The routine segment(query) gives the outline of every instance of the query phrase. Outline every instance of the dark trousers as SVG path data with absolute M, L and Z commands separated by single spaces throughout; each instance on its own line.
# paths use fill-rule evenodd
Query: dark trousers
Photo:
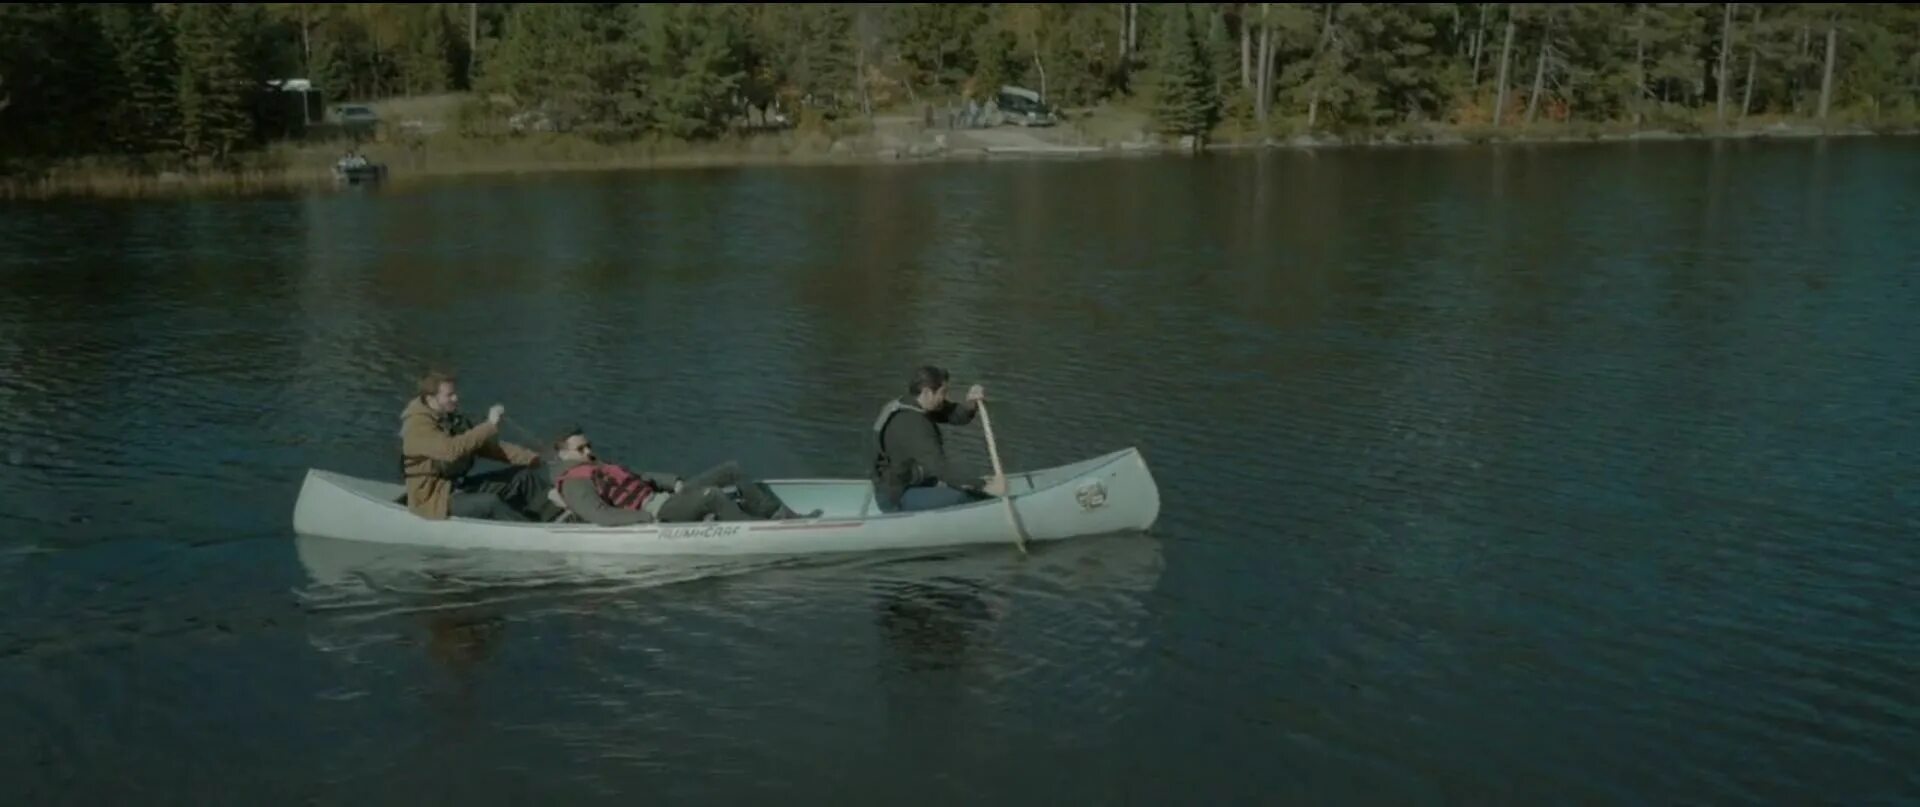
M 694 476 L 684 479 L 681 491 L 673 494 L 662 504 L 658 515 L 660 521 L 673 523 L 700 521 L 710 514 L 722 521 L 771 519 L 783 509 L 783 503 L 763 483 L 747 479 L 736 462 L 729 461 Z M 730 486 L 738 486 L 741 501 L 737 503 L 723 489 Z
M 884 513 L 931 510 L 960 505 L 982 500 L 985 495 L 979 494 L 943 485 L 909 487 L 902 493 L 900 506 L 896 508 L 889 507 L 883 502 L 876 501 L 877 508 Z
M 511 506 L 497 494 L 478 492 L 463 492 L 455 491 L 450 498 L 450 517 L 502 521 L 529 521 L 528 517 Z
M 544 491 L 552 485 L 541 468 L 516 466 L 464 477 L 456 482 L 450 503 L 451 516 L 506 521 L 528 521 L 530 513 L 539 513 L 546 504 Z

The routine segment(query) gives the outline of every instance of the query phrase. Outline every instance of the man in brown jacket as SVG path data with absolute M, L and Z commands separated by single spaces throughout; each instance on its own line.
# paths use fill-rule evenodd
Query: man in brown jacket
M 456 381 L 452 376 L 434 373 L 423 379 L 418 394 L 401 413 L 402 463 L 408 510 L 424 518 L 439 520 L 452 516 L 511 521 L 528 520 L 509 500 L 517 497 L 528 507 L 538 506 L 538 501 L 528 493 L 543 487 L 531 468 L 539 462 L 538 453 L 498 439 L 498 425 L 506 410 L 497 404 L 490 408 L 487 420 L 476 425 L 459 412 Z M 483 457 L 518 467 L 476 477 L 467 476 L 477 458 Z

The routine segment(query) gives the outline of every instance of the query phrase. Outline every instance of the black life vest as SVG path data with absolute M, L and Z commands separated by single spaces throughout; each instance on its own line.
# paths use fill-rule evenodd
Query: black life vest
M 874 444 L 873 453 L 873 480 L 882 482 L 891 474 L 898 473 L 893 467 L 893 460 L 886 452 L 884 440 L 885 429 L 894 416 L 904 413 L 914 413 L 925 417 L 928 412 L 914 404 L 907 403 L 899 399 L 891 399 L 883 406 L 872 427 Z M 901 474 L 902 480 L 909 488 L 924 481 L 925 472 L 916 462 L 914 467 Z M 944 442 L 940 431 L 937 427 L 934 431 L 936 442 Z

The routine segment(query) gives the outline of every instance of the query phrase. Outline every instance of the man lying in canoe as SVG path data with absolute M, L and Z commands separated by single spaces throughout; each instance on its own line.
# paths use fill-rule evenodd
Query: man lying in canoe
M 555 486 L 551 495 L 565 509 L 586 522 L 599 526 L 619 526 L 656 521 L 667 523 L 702 521 L 710 514 L 723 521 L 800 518 L 761 483 L 745 478 L 736 462 L 728 462 L 685 480 L 670 473 L 636 472 L 597 459 L 587 435 L 576 429 L 555 441 Z M 737 503 L 723 488 L 737 487 L 742 501 Z M 822 511 L 816 510 L 804 517 L 817 518 Z
M 401 464 L 408 509 L 423 518 L 439 520 L 452 516 L 509 521 L 529 520 L 519 508 L 535 509 L 541 505 L 540 491 L 544 481 L 534 467 L 540 459 L 536 452 L 498 439 L 498 426 L 505 408 L 497 404 L 490 408 L 488 419 L 477 425 L 460 412 L 456 380 L 452 375 L 432 373 L 422 380 L 418 393 L 401 413 Z M 477 475 L 469 475 L 477 458 L 483 457 L 515 466 Z
M 972 422 L 985 395 L 982 386 L 971 386 L 964 402 L 956 403 L 946 398 L 949 375 L 943 368 L 927 366 L 919 368 L 909 382 L 907 395 L 885 403 L 872 427 L 876 452 L 871 475 L 878 508 L 883 512 L 911 511 L 936 509 L 1005 494 L 1004 483 L 982 478 L 978 480 L 963 477 L 949 463 L 938 424 L 962 426 Z

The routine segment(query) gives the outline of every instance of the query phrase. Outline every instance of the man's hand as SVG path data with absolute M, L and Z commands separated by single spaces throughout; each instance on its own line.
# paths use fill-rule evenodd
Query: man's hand
M 680 493 L 684 487 L 684 479 L 677 479 L 674 484 L 672 493 Z
M 972 404 L 976 404 L 984 399 L 984 388 L 977 384 L 970 387 L 966 396 L 966 402 Z
M 1005 497 L 1007 494 L 1006 478 L 997 476 L 986 479 L 985 483 L 982 487 L 982 491 L 994 497 Z
M 505 409 L 503 405 L 495 404 L 488 411 L 488 415 L 487 422 L 494 425 L 498 426 L 505 414 Z

